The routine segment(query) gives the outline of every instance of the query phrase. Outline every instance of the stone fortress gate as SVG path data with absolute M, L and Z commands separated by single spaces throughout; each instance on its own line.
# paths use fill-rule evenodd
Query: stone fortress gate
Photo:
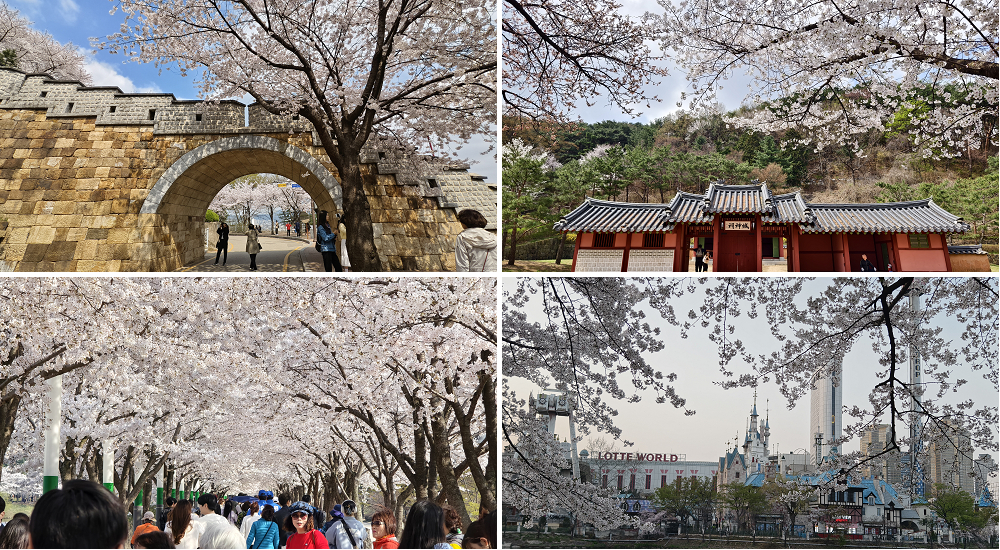
M 342 212 L 341 188 L 336 171 L 306 120 L 272 115 L 259 106 L 224 100 L 216 104 L 176 100 L 172 94 L 126 94 L 116 87 L 86 87 L 75 81 L 57 81 L 48 76 L 0 68 L 0 271 L 170 271 L 205 258 L 205 212 L 216 194 L 235 178 L 256 173 L 275 173 L 298 183 L 322 210 Z M 454 240 L 462 228 L 455 215 L 462 208 L 480 209 L 496 230 L 496 186 L 463 169 L 447 169 L 445 173 L 429 178 L 414 177 L 410 162 L 391 153 L 373 148 L 362 157 L 362 173 L 371 208 L 377 251 L 386 270 L 454 271 Z

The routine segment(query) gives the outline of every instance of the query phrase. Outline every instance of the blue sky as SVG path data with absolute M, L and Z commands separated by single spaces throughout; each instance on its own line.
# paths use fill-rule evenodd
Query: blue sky
M 125 18 L 119 10 L 114 16 L 109 13 L 118 3 L 106 0 L 3 0 L 10 6 L 20 11 L 21 15 L 32 21 L 36 30 L 47 32 L 63 44 L 70 42 L 85 52 L 87 56 L 86 69 L 92 77 L 94 86 L 117 86 L 126 92 L 159 92 L 172 93 L 178 99 L 198 99 L 195 74 L 182 77 L 172 66 L 158 68 L 153 65 L 129 62 L 125 56 L 112 54 L 106 51 L 94 51 L 90 45 L 90 37 L 103 38 L 118 31 Z M 486 176 L 489 182 L 497 182 L 497 165 L 493 152 L 486 152 L 489 148 L 489 140 L 479 136 L 459 151 L 472 165 L 471 171 Z

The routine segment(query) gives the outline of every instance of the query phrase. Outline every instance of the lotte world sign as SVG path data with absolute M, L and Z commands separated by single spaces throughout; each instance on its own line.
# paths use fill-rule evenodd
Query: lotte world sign
M 630 461 L 635 460 L 639 461 L 660 462 L 676 462 L 679 460 L 686 460 L 686 455 L 682 454 L 638 453 L 604 452 L 596 453 L 598 459 L 609 460 L 623 460 Z

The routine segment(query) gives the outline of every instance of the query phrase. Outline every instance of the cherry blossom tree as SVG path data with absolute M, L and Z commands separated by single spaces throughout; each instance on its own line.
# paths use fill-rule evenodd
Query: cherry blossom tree
M 869 342 L 880 369 L 865 406 L 854 406 L 845 411 L 844 440 L 859 437 L 862 430 L 877 423 L 890 423 L 892 436 L 886 452 L 898 452 L 920 443 L 905 436 L 916 419 L 928 426 L 923 436 L 953 441 L 968 436 L 972 448 L 997 450 L 997 405 L 967 399 L 971 375 L 996 389 L 998 377 L 997 331 L 1000 326 L 997 279 L 828 278 L 808 285 L 803 278 L 678 279 L 560 278 L 517 279 L 504 288 L 502 350 L 504 377 L 526 379 L 538 386 L 564 388 L 578 394 L 577 425 L 584 435 L 595 429 L 620 439 L 620 429 L 614 424 L 615 404 L 638 402 L 641 392 L 651 391 L 657 400 L 693 414 L 673 384 L 677 375 L 654 368 L 648 355 L 662 349 L 661 330 L 674 330 L 682 337 L 705 337 L 718 354 L 719 384 L 726 388 L 753 387 L 774 381 L 791 406 L 806 395 L 817 377 L 835 375 L 847 352 Z M 504 493 L 535 514 L 546 513 L 550 495 L 559 495 L 560 505 L 577 513 L 590 504 L 583 498 L 572 498 L 541 475 L 532 485 L 506 482 L 552 468 L 548 461 L 559 455 L 541 423 L 529 423 L 521 401 L 508 389 L 504 392 L 504 451 L 521 459 L 504 461 Z M 753 342 L 769 351 L 751 352 L 740 337 L 743 318 L 767 323 L 773 340 Z M 912 349 L 921 355 L 923 383 L 912 384 L 904 373 Z M 830 466 L 848 472 L 871 460 L 854 453 L 839 456 Z M 965 326 L 959 337 L 946 338 L 938 321 L 952 317 Z M 702 305 L 680 312 L 675 303 L 683 297 Z M 909 296 L 921 294 L 924 305 L 920 310 L 910 307 Z M 535 441 L 547 441 L 552 449 L 537 448 Z M 526 450 L 519 449 L 522 440 L 534 445 Z
M 663 47 L 674 52 L 673 60 L 683 68 L 691 85 L 691 105 L 712 103 L 726 78 L 745 71 L 753 80 L 745 103 L 759 108 L 733 119 L 737 125 L 766 132 L 799 128 L 816 147 L 850 145 L 857 150 L 860 137 L 871 130 L 886 131 L 891 124 L 902 124 L 925 156 L 959 156 L 965 147 L 987 150 L 997 145 L 998 51 L 997 0 L 898 1 L 853 2 L 780 0 L 763 3 L 708 0 L 660 0 L 665 12 L 659 16 Z
M 342 186 L 348 251 L 357 270 L 380 271 L 382 267 L 375 249 L 370 209 L 361 178 L 370 170 L 361 166 L 361 153 L 371 137 L 378 136 L 386 147 L 398 147 L 406 154 L 434 143 L 438 152 L 456 138 L 465 143 L 472 134 L 487 134 L 495 123 L 497 50 L 490 3 L 481 0 L 433 2 L 426 0 L 398 0 L 389 2 L 316 0 L 285 2 L 246 0 L 222 3 L 179 0 L 121 0 L 117 2 L 127 17 L 122 31 L 98 46 L 129 55 L 133 60 L 179 65 L 181 71 L 204 70 L 201 91 L 206 100 L 249 95 L 271 113 L 300 116 L 311 122 L 322 146 L 336 168 Z
M 0 393 L 4 409 L 0 468 L 21 486 L 36 490 L 42 455 L 45 397 L 41 381 L 57 374 L 63 374 L 61 477 L 99 479 L 108 441 L 115 443 L 114 483 L 120 500 L 131 503 L 154 477 L 167 486 L 252 492 L 262 488 L 306 488 L 326 504 L 361 496 L 363 487 L 380 487 L 385 502 L 399 508 L 412 495 L 443 499 L 462 507 L 462 497 L 453 492 L 459 478 L 472 477 L 487 506 L 495 506 L 497 472 L 495 378 L 496 281 L 492 279 L 298 279 L 204 278 L 158 279 L 29 279 L 0 282 L 4 351 Z
M 582 99 L 589 106 L 595 96 L 605 96 L 610 104 L 630 115 L 634 114 L 641 103 L 656 101 L 656 97 L 646 97 L 643 86 L 654 84 L 667 73 L 645 42 L 656 37 L 654 28 L 619 12 L 622 5 L 612 0 L 561 1 L 557 0 L 503 0 L 503 57 L 504 61 L 503 96 L 506 114 L 531 118 L 543 117 L 561 119 Z
M 84 68 L 85 57 L 72 43 L 62 44 L 57 41 L 49 34 L 31 28 L 32 22 L 21 16 L 19 12 L 4 3 L 0 4 L 0 56 L 6 63 L 0 62 L 0 66 L 5 65 L 30 73 L 46 73 L 57 79 L 74 80 L 86 84 L 91 84 L 91 78 Z

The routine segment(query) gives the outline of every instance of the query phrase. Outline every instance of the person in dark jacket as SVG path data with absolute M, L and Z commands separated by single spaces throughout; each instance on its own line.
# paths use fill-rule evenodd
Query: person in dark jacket
M 223 267 L 226 264 L 228 256 L 229 225 L 223 221 L 217 231 L 219 238 L 217 245 L 217 253 L 215 263 L 217 266 L 221 254 L 223 258 Z
M 873 272 L 877 270 L 872 263 L 868 259 L 866 254 L 862 254 L 860 264 L 860 268 L 862 272 Z
M 279 525 L 279 538 L 280 536 L 279 546 L 282 547 L 286 546 L 288 535 L 289 537 L 289 532 L 284 529 L 285 520 L 290 514 L 289 505 L 291 501 L 291 497 L 286 492 L 278 495 L 278 499 L 280 509 L 275 513 L 274 520 Z

